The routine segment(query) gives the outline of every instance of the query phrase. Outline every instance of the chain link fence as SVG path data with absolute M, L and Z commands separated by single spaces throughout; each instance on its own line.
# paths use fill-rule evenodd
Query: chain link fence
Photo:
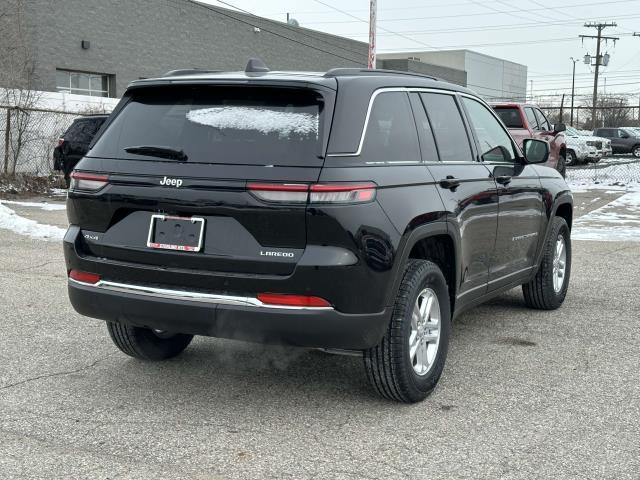
M 567 168 L 567 173 L 566 177 L 569 182 L 580 184 L 592 184 L 615 185 L 626 186 L 632 184 L 640 184 L 640 159 L 617 157 L 607 157 L 595 164 L 581 165 Z
M 93 109 L 81 112 L 71 112 L 33 108 L 24 108 L 5 106 L 0 106 L 0 173 L 8 174 L 23 173 L 39 176 L 48 175 L 53 172 L 53 150 L 57 144 L 58 139 L 78 116 L 93 113 L 105 113 L 98 112 Z
M 634 106 L 627 105 L 619 107 L 615 106 L 596 107 L 597 128 L 604 127 L 609 127 L 613 128 L 622 127 L 640 127 L 640 106 Z M 564 123 L 568 125 L 572 125 L 576 128 L 591 131 L 593 130 L 592 117 L 593 111 L 591 107 L 581 106 L 574 107 L 573 112 L 573 122 L 571 122 L 571 107 L 566 105 L 564 107 L 554 106 L 539 106 L 552 124 L 559 123 Z

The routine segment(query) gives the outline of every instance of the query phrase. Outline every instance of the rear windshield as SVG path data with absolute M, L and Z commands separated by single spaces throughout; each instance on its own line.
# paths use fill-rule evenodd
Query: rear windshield
M 498 107 L 494 109 L 495 111 L 507 128 L 524 128 L 521 117 L 520 112 L 518 108 L 510 108 Z
M 198 86 L 169 86 L 133 90 L 131 99 L 113 121 L 91 150 L 90 156 L 108 158 L 171 161 L 166 158 L 129 153 L 125 149 L 133 147 L 161 147 L 184 152 L 188 162 L 205 163 L 271 165 L 305 165 L 314 166 L 322 164 L 323 108 L 322 96 L 317 92 L 307 89 L 260 87 Z

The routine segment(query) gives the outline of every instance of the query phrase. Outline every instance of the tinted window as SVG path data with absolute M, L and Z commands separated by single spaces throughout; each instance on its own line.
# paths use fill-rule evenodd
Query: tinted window
M 465 127 L 459 110 L 453 95 L 424 93 L 420 95 L 424 103 L 430 123 L 432 129 L 435 137 L 441 161 L 453 161 L 458 162 L 469 161 L 473 161 L 473 157 Z
M 428 118 L 425 112 L 424 107 L 420 99 L 419 94 L 415 93 L 411 93 L 410 96 L 418 131 L 422 153 L 422 158 L 428 162 L 437 162 L 439 159 L 435 143 L 433 132 Z
M 525 113 L 526 116 L 531 128 L 535 130 L 539 130 L 538 122 L 535 116 L 533 109 L 529 107 L 525 107 L 524 109 Z
M 482 155 L 497 147 L 502 146 L 509 152 L 509 160 L 513 160 L 516 156 L 511 139 L 502 126 L 489 109 L 479 102 L 475 100 L 464 97 L 463 102 L 469 115 L 469 119 L 480 146 L 480 154 Z M 485 161 L 499 161 L 505 159 L 501 157 L 489 159 L 485 157 Z
M 504 108 L 494 108 L 497 114 L 505 125 L 506 127 L 511 128 L 524 128 L 519 108 Z
M 547 131 L 551 131 L 551 127 L 546 117 L 545 116 L 539 109 L 535 109 L 534 111 L 537 119 L 538 119 L 538 124 L 541 130 Z
M 207 163 L 275 165 L 322 165 L 323 103 L 319 94 L 307 89 L 252 87 L 172 86 L 133 90 L 131 99 L 97 141 L 91 152 L 92 156 L 144 160 L 153 160 L 158 158 L 125 152 L 125 148 L 135 146 L 161 146 L 183 151 L 188 157 L 188 162 Z
M 367 163 L 396 162 L 420 162 L 420 153 L 415 123 L 413 117 L 407 94 L 403 92 L 385 92 L 376 96 L 369 117 L 362 154 L 364 159 Z

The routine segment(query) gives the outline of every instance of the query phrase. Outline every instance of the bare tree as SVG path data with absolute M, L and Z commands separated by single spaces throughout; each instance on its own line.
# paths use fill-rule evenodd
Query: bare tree
M 7 107 L 5 128 L 9 130 L 4 159 L 4 173 L 14 175 L 23 152 L 30 140 L 32 127 L 32 109 L 37 105 L 41 94 L 35 90 L 36 82 L 36 66 L 35 57 L 29 37 L 27 21 L 26 0 L 3 0 L 0 12 L 0 30 L 2 37 L 0 44 L 0 86 L 4 87 L 0 92 L 0 104 Z
M 629 96 L 612 94 L 599 94 L 596 107 L 597 123 L 598 127 L 615 127 L 626 126 L 634 123 L 633 114 L 633 110 L 629 105 Z M 590 128 L 593 123 L 590 114 L 587 118 L 581 119 L 586 128 Z M 588 101 L 583 104 L 591 113 L 592 102 Z

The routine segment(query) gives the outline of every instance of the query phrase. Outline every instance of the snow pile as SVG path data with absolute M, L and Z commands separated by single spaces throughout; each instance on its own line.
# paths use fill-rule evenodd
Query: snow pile
M 28 236 L 35 239 L 40 239 L 54 241 L 62 241 L 66 230 L 56 226 L 41 224 L 35 221 L 17 215 L 14 211 L 0 203 L 0 228 L 10 230 L 18 234 Z
M 58 211 L 65 210 L 66 206 L 63 204 L 52 204 L 45 202 L 37 203 L 39 202 L 24 202 L 18 201 L 0 200 L 0 204 L 7 204 L 20 206 L 27 207 L 39 208 L 46 211 Z
M 318 115 L 308 113 L 286 112 L 271 110 L 260 108 L 229 106 L 222 106 L 188 111 L 186 117 L 189 121 L 203 125 L 223 129 L 249 130 L 258 131 L 264 134 L 277 133 L 282 137 L 287 137 L 293 134 L 308 136 L 318 136 Z

